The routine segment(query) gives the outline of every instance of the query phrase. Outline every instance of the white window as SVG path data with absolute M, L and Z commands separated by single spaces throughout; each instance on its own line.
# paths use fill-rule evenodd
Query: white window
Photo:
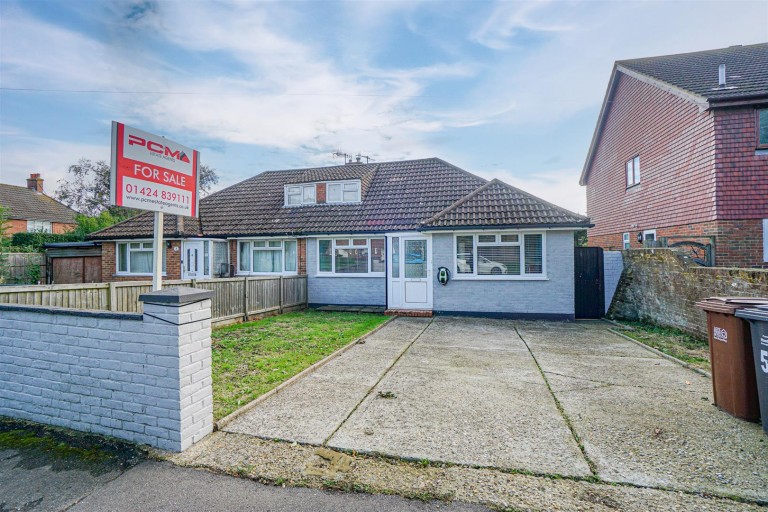
M 654 229 L 652 230 L 644 230 L 643 233 L 643 240 L 646 241 L 655 241 L 656 239 L 656 230 Z
M 545 277 L 545 233 L 499 233 L 493 234 L 484 233 L 480 234 L 455 234 L 456 263 L 455 268 L 457 278 L 515 279 L 530 277 L 541 278 Z
M 137 241 L 133 242 L 118 242 L 116 259 L 117 269 L 117 273 L 124 274 L 151 275 L 153 272 L 154 256 L 153 247 L 153 241 L 146 242 Z M 166 269 L 166 251 L 162 250 L 162 272 L 165 273 Z
M 297 240 L 264 240 L 240 241 L 238 253 L 238 269 L 240 274 L 256 274 L 297 273 Z
M 359 180 L 353 180 L 355 181 L 333 182 L 327 182 L 326 187 L 327 192 L 326 197 L 327 203 L 343 203 L 360 202 L 360 195 L 361 185 Z
M 630 249 L 630 233 L 626 232 L 627 233 L 623 233 L 623 249 Z
M 631 187 L 640 183 L 640 156 L 636 156 L 631 159 L 627 161 L 625 165 L 626 173 L 626 186 L 627 188 Z
M 27 220 L 27 232 L 39 232 L 52 233 L 51 222 L 47 221 L 39 221 Z
M 386 264 L 385 238 L 341 238 L 337 239 L 318 239 L 318 272 L 322 274 L 357 274 L 384 275 Z
M 223 277 L 229 275 L 229 265 L 228 242 L 217 242 L 213 242 L 213 260 L 212 273 L 214 277 Z
M 285 185 L 285 206 L 297 206 L 311 204 L 316 204 L 316 197 L 315 184 L 304 184 L 300 185 Z

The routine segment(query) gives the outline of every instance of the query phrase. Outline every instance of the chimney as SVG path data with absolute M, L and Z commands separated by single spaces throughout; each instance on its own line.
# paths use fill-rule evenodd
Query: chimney
M 39 173 L 32 173 L 27 180 L 27 188 L 41 194 L 43 193 L 43 184 L 44 180 L 41 178 Z
M 719 86 L 722 86 L 721 87 L 726 85 L 726 65 L 724 64 L 720 64 L 719 67 Z

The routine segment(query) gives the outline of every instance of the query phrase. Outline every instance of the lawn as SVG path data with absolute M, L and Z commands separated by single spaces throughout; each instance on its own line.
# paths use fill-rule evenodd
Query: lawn
M 262 320 L 214 329 L 212 336 L 212 349 L 214 408 L 214 419 L 219 420 L 298 373 L 386 321 L 387 316 L 374 314 L 321 312 L 308 310 L 267 318 Z
M 615 329 L 623 334 L 660 351 L 684 361 L 694 367 L 708 371 L 711 371 L 709 354 L 708 341 L 676 329 L 635 322 L 621 322 L 631 328 L 627 329 Z

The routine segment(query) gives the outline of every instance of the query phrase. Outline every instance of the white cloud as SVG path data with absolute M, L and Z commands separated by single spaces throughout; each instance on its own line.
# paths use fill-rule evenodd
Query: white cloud
M 105 146 L 75 143 L 70 141 L 45 139 L 31 136 L 15 135 L 11 144 L 5 141 L 0 145 L 0 182 L 22 186 L 26 185 L 26 179 L 30 173 L 40 173 L 44 180 L 44 189 L 47 194 L 53 195 L 58 185 L 59 180 L 66 180 L 67 168 L 82 158 L 96 161 L 101 160 L 110 161 L 110 146 Z
M 573 30 L 566 22 L 554 22 L 547 16 L 538 16 L 550 2 L 538 1 L 536 2 L 503 2 L 498 4 L 480 28 L 470 35 L 470 39 L 490 48 L 501 50 L 507 49 L 513 46 L 514 37 L 523 31 L 542 32 L 559 32 Z

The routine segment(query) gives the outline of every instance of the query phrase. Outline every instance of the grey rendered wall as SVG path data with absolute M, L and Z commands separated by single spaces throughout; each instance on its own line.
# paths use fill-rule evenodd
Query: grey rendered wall
M 620 280 L 624 268 L 623 261 L 623 257 L 621 251 L 604 251 L 604 282 L 605 304 L 605 313 L 607 313 Z
M 317 257 L 317 239 L 309 238 L 307 242 L 307 273 L 308 301 L 310 305 L 319 304 L 350 305 L 367 305 L 386 306 L 386 277 L 330 277 L 318 276 L 317 270 L 318 266 Z
M 447 313 L 485 313 L 527 317 L 541 317 L 574 318 L 574 244 L 572 231 L 551 231 L 546 233 L 546 256 L 548 281 L 466 281 L 451 279 L 446 286 L 441 286 L 433 275 L 434 303 L 433 308 L 436 312 Z M 443 266 L 451 269 L 451 277 L 455 276 L 453 265 L 453 234 L 434 234 L 433 239 L 433 268 L 436 273 L 438 267 Z

